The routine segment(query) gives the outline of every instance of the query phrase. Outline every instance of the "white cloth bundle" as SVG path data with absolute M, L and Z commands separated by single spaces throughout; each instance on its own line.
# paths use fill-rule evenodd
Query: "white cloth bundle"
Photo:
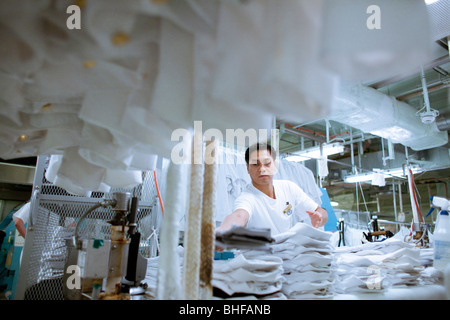
M 169 158 L 175 143 L 170 135 L 177 129 L 191 130 L 195 119 L 202 121 L 204 130 L 215 128 L 223 134 L 228 129 L 271 129 L 274 116 L 299 121 L 326 116 L 330 109 L 336 81 L 323 67 L 319 58 L 319 41 L 324 38 L 332 44 L 333 34 L 328 28 L 324 34 L 321 28 L 324 19 L 321 10 L 323 1 L 285 0 L 276 3 L 270 0 L 252 1 L 139 1 L 102 0 L 78 3 L 80 9 L 81 29 L 73 30 L 67 26 L 69 1 L 36 0 L 17 3 L 0 2 L 0 31 L 2 64 L 0 68 L 0 114 L 0 157 L 4 159 L 35 156 L 41 154 L 65 154 L 66 149 L 78 148 L 78 155 L 89 163 L 91 172 L 83 177 L 83 182 L 72 179 L 73 188 L 87 193 L 86 186 L 97 187 L 105 169 L 122 170 L 149 170 L 149 157 L 156 155 Z M 423 50 L 411 50 L 409 44 L 422 48 L 422 41 L 406 41 L 403 36 L 410 33 L 401 33 L 402 41 L 392 41 L 391 33 L 384 37 L 389 44 L 395 43 L 410 56 Z M 407 59 L 394 53 L 389 65 L 397 65 Z M 354 42 L 359 45 L 361 41 L 345 41 L 338 48 L 347 48 Z M 64 105 L 65 109 L 53 112 L 49 106 Z M 421 17 L 420 6 L 414 5 L 415 17 Z M 79 161 L 65 156 L 64 162 Z M 421 24 L 404 23 L 405 28 Z M 30 112 L 28 101 L 33 107 Z
M 282 260 L 276 256 L 261 254 L 251 254 L 248 256 L 242 253 L 238 253 L 235 258 L 227 260 L 215 260 L 213 264 L 213 278 L 212 283 L 214 287 L 219 289 L 230 296 L 237 294 L 247 294 L 259 296 L 272 294 L 281 290 L 284 279 L 283 274 Z
M 284 1 L 275 3 L 271 1 L 250 1 L 244 4 L 234 2 L 224 1 L 220 3 L 217 32 L 217 59 L 215 67 L 211 94 L 214 99 L 242 109 L 269 112 L 282 118 L 304 121 L 308 118 L 326 114 L 333 91 L 333 77 L 326 74 L 316 61 L 321 19 L 321 1 L 298 1 Z
M 254 108 L 249 110 L 245 101 L 228 96 L 223 100 L 213 96 L 212 82 L 217 87 L 226 86 L 231 79 L 217 77 L 217 71 L 225 65 L 219 55 L 227 52 L 230 44 L 221 42 L 223 34 L 228 39 L 235 37 L 231 30 L 233 17 L 219 20 L 219 11 L 228 8 L 229 3 L 196 1 L 157 3 L 135 0 L 127 2 L 101 0 L 87 4 L 80 3 L 82 26 L 80 30 L 71 30 L 66 25 L 68 1 L 55 2 L 41 0 L 13 5 L 2 2 L 0 13 L 0 35 L 3 44 L 1 51 L 4 62 L 0 68 L 0 111 L 2 115 L 0 130 L 0 157 L 6 159 L 44 154 L 64 155 L 53 181 L 71 193 L 82 195 L 95 191 L 104 191 L 113 186 L 126 187 L 139 182 L 138 174 L 132 170 L 153 170 L 155 154 L 169 158 L 174 145 L 170 135 L 178 128 L 190 129 L 194 119 L 203 120 L 205 129 L 216 128 L 224 132 L 227 128 L 244 129 L 269 129 L 272 125 L 273 116 L 270 111 L 254 113 Z M 245 67 L 248 61 L 236 51 L 230 61 Z M 236 16 L 245 5 L 236 4 Z M 243 69 L 239 74 L 250 74 Z
M 25 103 L 24 98 L 20 93 L 22 85 L 22 81 L 18 77 L 14 75 L 8 74 L 0 70 L 0 91 L 2 94 L 0 98 L 0 114 L 1 116 L 9 119 L 12 123 L 20 124 L 19 114 L 19 110 L 22 109 Z
M 335 274 L 336 278 L 335 289 L 336 293 L 368 292 L 374 292 L 395 286 L 414 285 L 418 285 L 420 275 L 423 268 L 420 256 L 420 249 L 411 244 L 395 238 L 390 238 L 381 242 L 370 242 L 359 246 L 335 248 L 334 252 L 335 258 Z
M 356 3 L 351 0 L 324 0 L 323 19 L 320 58 L 323 64 L 344 77 L 364 82 L 386 78 L 409 71 L 412 65 L 422 65 L 430 56 L 432 39 L 426 4 L 420 0 L 400 0 L 396 1 L 382 0 L 375 2 L 368 0 L 361 0 Z M 407 15 L 401 13 L 408 11 Z
M 299 222 L 286 232 L 275 236 L 275 243 L 273 246 L 274 255 L 283 259 L 284 276 L 286 280 L 283 284 L 282 291 L 288 299 L 326 299 L 333 296 L 332 288 L 334 280 L 334 276 L 332 270 L 333 257 L 330 242 L 331 234 L 317 229 L 307 224 Z
M 79 155 L 78 147 L 70 147 L 65 150 L 63 155 L 51 155 L 49 165 L 45 174 L 46 179 L 55 185 L 64 189 L 69 193 L 82 196 L 90 196 L 91 191 L 109 192 L 111 188 L 115 188 L 119 187 L 126 188 L 131 188 L 142 183 L 142 172 L 138 170 L 122 170 L 106 169 L 91 163 L 87 161 Z

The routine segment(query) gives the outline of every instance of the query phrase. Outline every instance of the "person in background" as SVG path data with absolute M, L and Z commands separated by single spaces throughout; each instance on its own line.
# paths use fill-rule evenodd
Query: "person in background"
M 30 203 L 29 201 L 25 204 L 18 210 L 13 214 L 13 218 L 15 225 L 16 228 L 21 236 L 25 238 L 26 234 L 26 229 L 25 225 L 27 224 L 30 214 Z

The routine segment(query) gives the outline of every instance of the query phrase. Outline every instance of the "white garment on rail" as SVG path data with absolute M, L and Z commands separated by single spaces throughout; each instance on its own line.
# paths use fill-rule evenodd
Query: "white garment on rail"
M 88 164 L 89 172 L 80 186 L 74 177 L 67 186 L 81 191 L 98 186 L 105 169 L 122 170 L 148 170 L 153 155 L 170 158 L 172 148 L 177 142 L 171 141 L 171 135 L 178 127 L 190 131 L 194 120 L 202 120 L 204 130 L 216 128 L 224 135 L 226 129 L 271 129 L 274 117 L 299 121 L 324 117 L 329 113 L 337 79 L 324 66 L 331 51 L 331 66 L 347 66 L 360 72 L 358 60 L 347 52 L 353 44 L 360 46 L 363 42 L 347 38 L 334 47 L 335 34 L 345 29 L 345 24 L 333 29 L 334 22 L 352 23 L 353 19 L 334 19 L 339 11 L 331 10 L 332 20 L 321 11 L 326 1 L 286 0 L 276 3 L 270 0 L 252 1 L 142 1 L 138 0 L 122 1 L 100 0 L 78 4 L 82 10 L 81 29 L 73 31 L 67 27 L 67 1 L 34 0 L 17 3 L 0 2 L 0 30 L 2 63 L 0 67 L 0 157 L 4 159 L 36 156 L 42 154 L 65 154 L 66 149 L 77 148 L 79 154 Z M 424 53 L 423 36 L 412 30 L 425 30 L 422 7 L 417 2 L 413 6 L 415 19 L 402 22 L 401 41 L 393 41 L 399 35 L 390 32 L 381 39 L 383 53 L 377 57 L 387 57 L 390 66 L 403 66 Z M 365 56 L 361 64 L 365 67 L 374 60 Z M 323 38 L 333 49 L 319 47 Z M 357 38 L 365 38 L 363 28 L 358 28 Z M 343 59 L 345 63 L 335 63 L 336 53 Z M 79 160 L 65 157 L 64 163 Z M 403 8 L 391 1 L 389 7 Z M 389 10 L 389 17 L 396 14 L 395 10 Z M 413 34 L 416 41 L 407 40 Z M 317 199 L 298 183 L 318 203 Z
M 49 164 L 45 173 L 45 178 L 55 185 L 64 189 L 69 193 L 82 196 L 90 196 L 92 191 L 109 192 L 111 188 L 132 188 L 142 183 L 142 172 L 139 170 L 125 170 L 107 169 L 90 163 L 80 156 L 79 151 L 77 147 L 72 147 L 65 150 L 63 155 L 54 155 L 50 156 Z
M 225 1 L 220 3 L 217 31 L 217 56 L 211 93 L 214 99 L 227 102 L 241 109 L 272 113 L 283 119 L 293 119 L 297 121 L 304 121 L 311 117 L 319 117 L 327 113 L 333 90 L 333 76 L 327 74 L 317 61 L 321 16 L 321 1 L 284 1 L 276 3 L 265 1 L 250 1 L 242 5 L 242 3 Z
M 328 96 L 328 82 L 322 81 L 320 95 L 309 93 L 308 84 L 319 78 L 320 71 L 300 75 L 302 81 L 292 77 L 295 71 L 284 77 L 294 56 L 308 49 L 308 57 L 314 57 L 313 39 L 317 33 L 318 12 L 305 1 L 286 2 L 274 13 L 271 1 L 243 3 L 192 1 L 158 3 L 135 0 L 126 2 L 101 0 L 79 5 L 82 11 L 82 29 L 72 31 L 66 26 L 67 3 L 38 0 L 19 4 L 1 3 L 0 8 L 3 63 L 0 67 L 0 108 L 2 116 L 0 130 L 0 157 L 7 159 L 45 154 L 63 155 L 78 147 L 78 157 L 65 157 L 59 180 L 72 192 L 85 195 L 87 188 L 98 188 L 106 170 L 150 170 L 155 155 L 170 158 L 172 148 L 177 142 L 170 141 L 172 132 L 179 128 L 190 130 L 194 119 L 203 121 L 203 129 L 216 128 L 224 134 L 226 129 L 271 129 L 274 114 L 280 115 L 287 99 L 279 100 L 285 92 L 282 86 L 271 86 L 276 78 L 297 86 L 290 89 L 291 97 L 301 97 L 308 107 L 289 104 L 289 110 L 302 118 L 325 111 L 327 105 L 316 101 Z M 274 19 L 298 8 L 307 19 L 298 19 L 295 13 L 283 22 L 292 26 L 286 34 L 283 30 L 271 30 L 264 18 Z M 69 179 L 65 167 L 81 170 L 81 161 L 86 161 L 87 172 L 80 176 L 80 182 L 73 176 Z M 283 53 L 277 63 L 272 63 L 272 59 L 278 57 L 276 49 L 261 55 L 265 49 L 278 48 L 275 41 L 282 41 Z M 264 104 L 270 90 L 272 105 Z M 311 61 L 304 60 L 301 65 L 312 65 Z M 305 30 L 300 40 L 298 34 L 299 29 Z M 257 45 L 247 41 L 249 34 Z M 241 95 L 227 94 L 236 90 Z M 270 71 L 259 66 L 270 66 Z M 282 59 L 284 68 L 278 68 Z
M 356 2 L 349 0 L 340 0 L 338 1 L 324 1 L 322 27 L 322 33 L 319 56 L 323 64 L 343 77 L 363 82 L 388 78 L 408 71 L 412 65 L 422 66 L 430 57 L 432 40 L 428 14 L 425 1 L 417 0 L 412 1 L 402 0 L 397 1 L 381 0 L 376 2 L 365 0 Z M 406 11 L 409 14 L 401 14 Z

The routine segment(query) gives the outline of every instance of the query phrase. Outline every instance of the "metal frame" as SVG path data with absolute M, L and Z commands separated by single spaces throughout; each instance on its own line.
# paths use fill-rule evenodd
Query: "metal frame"
M 138 226 L 141 230 L 142 236 L 140 253 L 145 257 L 147 252 L 151 249 L 146 241 L 151 232 L 156 228 L 157 216 L 160 212 L 158 199 L 152 172 L 143 171 L 143 184 L 131 189 L 115 189 L 108 193 L 94 193 L 89 197 L 83 197 L 68 194 L 64 189 L 55 186 L 45 179 L 45 174 L 50 157 L 45 155 L 38 157 L 34 179 L 30 210 L 30 216 L 27 227 L 27 233 L 21 261 L 20 273 L 15 296 L 15 300 L 58 300 L 62 299 L 62 276 L 60 267 L 52 270 L 52 266 L 63 266 L 68 256 L 68 248 L 61 235 L 70 235 L 70 221 L 74 221 L 82 215 L 86 210 L 102 200 L 111 198 L 113 192 L 128 192 L 139 198 L 139 209 L 137 219 Z M 111 208 L 99 208 L 91 213 L 84 223 L 84 237 L 95 235 L 108 239 L 109 235 L 106 220 L 112 218 L 114 213 Z

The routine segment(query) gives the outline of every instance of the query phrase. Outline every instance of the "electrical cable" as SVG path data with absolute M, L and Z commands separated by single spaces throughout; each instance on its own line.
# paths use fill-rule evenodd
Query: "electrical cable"
M 113 200 L 105 200 L 94 205 L 84 212 L 78 221 L 75 228 L 74 233 L 74 246 L 78 248 L 80 248 L 79 240 L 78 235 L 78 231 L 82 221 L 92 212 L 100 207 L 106 207 L 110 205 L 114 207 L 117 202 L 114 198 Z
M 155 184 L 157 192 L 157 193 L 159 200 L 161 208 L 162 216 L 164 216 L 164 207 L 160 192 L 157 180 L 156 171 L 156 170 L 153 171 L 154 175 Z
M 420 218 L 421 222 L 424 222 L 424 220 L 418 204 L 415 187 L 415 184 L 413 174 L 411 169 L 408 169 L 410 173 L 411 177 L 412 191 L 413 196 L 415 205 L 417 209 L 418 214 Z
M 417 205 L 419 215 L 422 221 L 423 223 L 424 221 L 424 219 L 420 209 L 421 205 L 421 199 L 420 194 L 418 190 L 417 186 L 414 182 L 414 187 L 415 193 L 417 196 L 418 200 L 416 205 Z

